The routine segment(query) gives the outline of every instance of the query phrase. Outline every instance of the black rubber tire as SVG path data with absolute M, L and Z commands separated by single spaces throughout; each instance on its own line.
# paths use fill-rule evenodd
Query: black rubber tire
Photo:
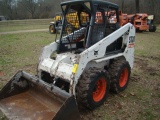
M 149 32 L 155 32 L 156 30 L 156 26 L 155 25 L 151 25 L 149 29 Z
M 110 81 L 109 77 L 107 72 L 101 71 L 100 69 L 94 68 L 90 68 L 90 69 L 82 74 L 81 79 L 80 78 L 77 86 L 77 100 L 78 104 L 82 105 L 82 106 L 86 107 L 91 110 L 96 109 L 94 108 L 98 107 L 103 104 L 106 99 L 107 99 L 109 91 Z M 99 101 L 95 102 L 95 100 L 93 98 L 93 92 L 95 91 L 95 87 L 97 83 L 98 79 L 99 81 L 101 77 L 102 78 L 106 81 L 106 92 L 105 90 L 104 95 Z
M 50 25 L 49 28 L 49 33 L 52 34 L 56 33 L 55 25 L 53 24 L 54 25 Z
M 127 88 L 130 76 L 131 70 L 129 63 L 123 58 L 119 58 L 121 59 L 114 60 L 112 64 L 110 66 L 108 70 L 109 73 L 111 78 L 110 91 L 115 92 L 113 93 L 118 93 L 125 90 Z M 123 86 L 120 85 L 121 76 L 123 71 L 124 70 L 128 71 L 128 75 L 125 75 L 129 77 L 127 78 L 126 76 L 126 83 L 125 81 Z

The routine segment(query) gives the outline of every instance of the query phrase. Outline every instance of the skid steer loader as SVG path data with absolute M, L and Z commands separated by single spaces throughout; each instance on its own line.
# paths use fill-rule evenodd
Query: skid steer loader
M 109 2 L 97 0 L 77 0 L 75 1 L 70 1 L 61 3 L 63 15 L 61 34 L 59 40 L 58 38 L 52 43 L 44 47 L 40 56 L 37 71 L 37 75 L 32 75 L 24 71 L 20 71 L 14 75 L 10 81 L 4 86 L 0 92 L 0 109 L 9 119 L 48 120 L 52 119 L 57 120 L 76 120 L 80 118 L 77 105 L 81 105 L 92 110 L 101 105 L 107 98 L 110 90 L 117 93 L 124 90 L 128 84 L 131 71 L 133 67 L 134 57 L 135 33 L 135 29 L 133 25 L 129 23 L 120 28 L 119 25 L 118 5 Z M 73 25 L 68 22 L 66 15 L 77 12 L 77 16 L 79 23 L 78 29 L 74 29 Z M 110 21 L 110 15 L 105 13 L 110 13 L 115 10 L 116 19 L 116 23 Z M 84 21 L 84 13 L 87 14 Z M 71 32 L 68 32 L 68 28 L 70 28 Z

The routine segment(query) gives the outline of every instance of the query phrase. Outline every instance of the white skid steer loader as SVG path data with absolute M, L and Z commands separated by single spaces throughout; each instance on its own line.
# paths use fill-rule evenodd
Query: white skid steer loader
M 20 71 L 4 86 L 0 92 L 0 109 L 9 119 L 48 120 L 52 119 L 57 120 L 75 120 L 80 119 L 77 104 L 84 106 L 92 110 L 101 105 L 107 98 L 109 91 L 119 92 L 124 90 L 128 85 L 131 69 L 133 68 L 134 56 L 135 34 L 135 29 L 133 25 L 129 23 L 120 28 L 119 24 L 118 5 L 109 2 L 97 0 L 77 0 L 75 1 L 63 2 L 61 4 L 63 15 L 62 26 L 60 36 L 60 38 L 55 40 L 56 41 L 44 47 L 40 57 L 36 76 L 28 74 L 24 71 Z M 78 22 L 79 26 L 78 30 L 73 27 Z M 114 22 L 112 19 L 114 15 Z

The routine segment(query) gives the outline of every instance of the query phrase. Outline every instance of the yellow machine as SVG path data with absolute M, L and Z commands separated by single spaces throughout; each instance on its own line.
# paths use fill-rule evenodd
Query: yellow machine
M 74 12 L 70 13 L 66 16 L 67 22 L 71 25 L 67 27 L 69 28 L 66 28 L 68 32 L 74 31 L 72 30 L 74 29 L 78 29 L 79 27 L 79 21 L 77 16 L 77 12 Z M 62 23 L 62 14 L 56 14 L 55 18 L 54 16 L 53 22 L 50 22 L 49 31 L 51 34 L 57 33 L 56 32 L 56 31 L 61 29 Z M 81 18 L 80 18 L 82 22 L 83 23 L 81 24 L 86 23 L 88 15 L 84 12 L 81 13 Z
M 50 22 L 49 28 L 49 32 L 52 34 L 56 33 L 56 30 L 60 29 L 59 26 L 60 28 L 60 24 L 62 24 L 62 13 L 57 13 L 55 17 L 53 18 L 53 22 Z

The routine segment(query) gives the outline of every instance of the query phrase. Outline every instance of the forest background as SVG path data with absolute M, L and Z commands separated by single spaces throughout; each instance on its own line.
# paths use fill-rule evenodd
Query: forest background
M 5 16 L 7 19 L 12 20 L 32 19 L 39 19 L 48 18 L 52 18 L 54 17 L 56 13 L 61 12 L 61 10 L 60 3 L 68 0 L 0 0 L 0 16 Z M 119 9 L 123 11 L 123 13 L 131 14 L 140 13 L 146 13 L 150 15 L 155 15 L 155 21 L 156 23 L 160 23 L 160 0 L 105 0 L 111 2 L 112 2 L 119 5 Z

